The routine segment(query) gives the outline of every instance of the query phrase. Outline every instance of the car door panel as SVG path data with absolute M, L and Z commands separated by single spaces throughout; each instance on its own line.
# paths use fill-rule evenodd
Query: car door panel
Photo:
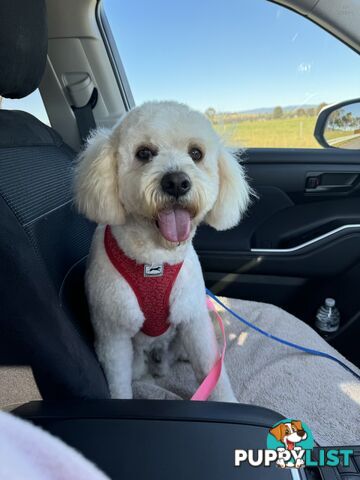
M 349 318 L 360 306 L 360 300 L 349 283 L 347 292 L 342 291 L 341 286 L 346 282 L 350 272 L 360 264 L 360 156 L 358 151 L 346 151 L 334 149 L 284 149 L 280 150 L 250 149 L 242 155 L 249 181 L 258 195 L 240 225 L 226 232 L 218 232 L 206 226 L 200 227 L 194 242 L 202 264 L 206 283 L 218 294 L 251 300 L 273 303 L 297 315 L 309 323 L 313 322 L 318 307 L 326 296 L 335 296 L 344 314 Z M 308 178 L 319 176 L 319 182 L 314 189 Z
M 263 252 L 268 249 L 277 250 L 278 252 L 295 253 L 305 249 L 305 244 L 309 244 L 309 248 L 315 248 L 323 241 L 331 240 L 331 237 L 345 236 L 352 230 L 358 229 L 360 225 L 360 197 L 346 199 L 339 201 L 333 200 L 321 202 L 314 202 L 298 205 L 294 205 L 277 212 L 266 219 L 255 232 L 250 242 L 252 251 Z

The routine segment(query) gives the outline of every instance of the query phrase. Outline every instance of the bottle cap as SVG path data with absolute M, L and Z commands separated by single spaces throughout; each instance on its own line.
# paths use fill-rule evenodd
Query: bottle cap
M 335 305 L 335 300 L 332 298 L 326 298 L 325 301 L 325 305 L 328 307 L 334 307 Z

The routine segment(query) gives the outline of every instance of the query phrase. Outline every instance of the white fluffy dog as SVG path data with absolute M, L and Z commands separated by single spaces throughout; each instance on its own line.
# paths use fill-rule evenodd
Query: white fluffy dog
M 229 229 L 238 223 L 248 204 L 250 191 L 242 169 L 238 162 L 225 148 L 206 117 L 182 104 L 174 102 L 149 102 L 128 112 L 112 131 L 98 131 L 90 138 L 77 166 L 75 178 L 76 203 L 82 213 L 99 224 L 93 238 L 86 277 L 86 287 L 92 321 L 96 336 L 95 349 L 105 372 L 112 398 L 132 398 L 132 380 L 145 372 L 145 354 L 159 339 L 171 341 L 176 330 L 199 382 L 208 374 L 219 355 L 217 342 L 206 304 L 205 287 L 199 260 L 192 245 L 192 239 L 199 224 L 203 221 L 218 230 Z M 212 400 L 237 402 L 224 367 L 218 385 L 211 396 Z

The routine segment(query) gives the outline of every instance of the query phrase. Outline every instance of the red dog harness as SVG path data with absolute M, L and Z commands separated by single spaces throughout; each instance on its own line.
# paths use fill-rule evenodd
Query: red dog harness
M 153 337 L 159 336 L 166 332 L 170 326 L 169 321 L 169 310 L 170 312 L 169 299 L 173 286 L 182 266 L 183 262 L 173 265 L 166 264 L 162 265 L 147 265 L 140 264 L 126 256 L 119 246 L 111 231 L 111 227 L 108 224 L 105 229 L 104 242 L 106 252 L 112 264 L 119 273 L 124 277 L 131 287 L 137 298 L 140 307 L 144 315 L 145 320 L 141 330 L 147 335 Z

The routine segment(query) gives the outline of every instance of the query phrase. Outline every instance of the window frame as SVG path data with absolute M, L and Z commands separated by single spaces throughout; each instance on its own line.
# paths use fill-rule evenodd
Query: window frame
M 106 15 L 102 0 L 97 0 L 96 11 L 95 10 L 97 24 L 106 49 L 118 86 L 126 111 L 128 111 L 135 107 L 135 102 L 133 96 L 121 58 Z

